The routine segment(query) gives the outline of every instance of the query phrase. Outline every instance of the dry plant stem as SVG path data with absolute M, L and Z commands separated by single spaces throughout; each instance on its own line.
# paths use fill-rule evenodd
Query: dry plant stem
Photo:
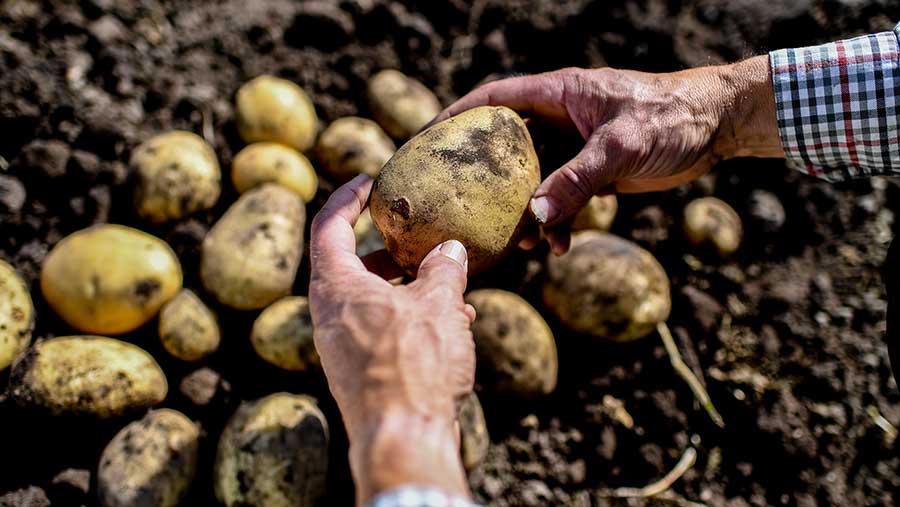
M 697 456 L 696 450 L 692 447 L 688 447 L 673 469 L 657 482 L 648 485 L 642 488 L 617 488 L 611 491 L 608 496 L 616 498 L 644 498 L 657 496 L 669 489 L 673 483 L 683 476 L 683 474 L 695 464 Z
M 708 507 L 707 505 L 691 501 L 677 494 L 670 490 L 668 490 L 654 497 L 654 500 L 659 500 L 681 507 Z
M 886 442 L 893 443 L 898 437 L 898 429 L 880 413 L 877 407 L 872 405 L 867 408 L 868 414 L 876 425 L 885 432 Z
M 724 421 L 714 406 L 710 397 L 704 387 L 691 370 L 684 362 L 668 327 L 664 321 L 657 325 L 658 332 L 661 337 L 672 365 L 677 374 L 689 385 L 697 400 L 704 408 L 714 423 L 722 429 L 724 426 Z

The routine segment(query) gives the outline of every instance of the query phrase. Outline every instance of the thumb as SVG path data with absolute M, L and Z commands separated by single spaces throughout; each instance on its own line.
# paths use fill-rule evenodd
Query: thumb
M 467 274 L 468 264 L 466 248 L 458 240 L 448 240 L 435 247 L 423 260 L 419 267 L 416 280 L 413 285 L 425 287 L 429 289 L 439 287 L 443 290 L 450 290 L 461 295 L 465 290 L 467 282 Z

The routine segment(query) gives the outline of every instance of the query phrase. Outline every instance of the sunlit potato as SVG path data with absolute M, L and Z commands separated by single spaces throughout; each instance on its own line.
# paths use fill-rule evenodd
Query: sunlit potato
M 704 197 L 693 200 L 685 207 L 683 227 L 686 238 L 695 247 L 709 246 L 722 257 L 727 257 L 736 252 L 740 245 L 743 234 L 743 227 L 741 219 L 731 206 L 719 199 L 712 197 Z
M 319 366 L 319 359 L 313 340 L 313 330 L 308 298 L 301 296 L 284 297 L 264 309 L 254 322 L 251 333 L 251 342 L 258 355 L 267 362 L 288 371 L 306 371 Z
M 475 468 L 486 458 L 490 443 L 489 435 L 481 403 L 473 391 L 461 399 L 458 405 L 458 418 L 460 429 L 460 440 L 461 454 L 464 467 L 468 470 Z
M 384 165 L 392 157 L 396 150 L 394 143 L 376 122 L 367 119 L 356 117 L 344 117 L 333 122 L 320 135 L 316 148 L 317 156 L 323 168 L 339 182 L 347 181 L 359 174 L 366 174 L 372 177 L 376 177 Z
M 235 188 L 239 193 L 243 193 L 262 184 L 271 182 L 279 184 L 296 193 L 306 202 L 310 202 L 315 195 L 318 187 L 318 177 L 311 163 L 303 154 L 292 148 L 278 143 L 268 142 L 260 142 L 251 144 L 240 151 L 235 157 L 232 163 L 232 181 Z
M 372 114 L 376 121 L 394 138 L 402 141 L 411 138 L 440 113 L 441 105 L 434 93 L 418 81 L 396 70 L 389 69 L 380 71 L 370 78 L 367 87 L 367 97 Z
M 615 195 L 608 195 L 606 196 L 595 196 L 591 198 L 586 207 L 577 214 L 570 228 L 574 231 L 587 230 L 593 230 L 608 231 L 611 227 L 617 213 L 617 200 Z
M 199 298 L 194 292 L 188 289 L 182 289 L 175 297 L 163 306 L 160 312 L 158 327 L 160 339 L 163 346 L 171 355 L 184 361 L 197 361 L 216 351 L 219 346 L 221 337 L 216 317 L 213 313 Z
M 13 266 L 0 259 L 0 371 L 5 370 L 29 346 L 35 322 L 35 313 L 33 303 L 28 288 Z
M 242 85 L 236 95 L 236 118 L 238 130 L 244 141 L 249 143 L 267 141 L 282 143 L 302 152 L 313 146 L 318 128 L 318 120 L 314 105 L 304 90 L 291 81 L 268 75 L 261 75 Z

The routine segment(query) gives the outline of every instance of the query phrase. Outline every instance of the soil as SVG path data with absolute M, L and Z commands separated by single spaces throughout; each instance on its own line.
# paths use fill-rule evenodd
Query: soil
M 557 391 L 544 399 L 522 402 L 480 391 L 492 440 L 487 460 L 469 474 L 475 496 L 493 506 L 690 505 L 684 499 L 711 507 L 780 506 L 888 506 L 900 497 L 900 459 L 892 436 L 877 425 L 878 416 L 900 425 L 900 400 L 884 343 L 886 301 L 879 269 L 892 236 L 900 186 L 886 178 L 832 185 L 791 172 L 780 161 L 740 160 L 725 164 L 694 184 L 667 193 L 621 197 L 613 231 L 653 251 L 672 279 L 674 309 L 669 323 L 689 366 L 701 374 L 726 426 L 715 427 L 674 372 L 656 335 L 628 344 L 603 343 L 569 333 L 551 319 L 561 357 Z M 352 114 L 367 116 L 364 81 L 379 68 L 398 68 L 427 84 L 446 105 L 489 75 L 545 71 L 565 66 L 613 66 L 656 71 L 727 62 L 778 47 L 806 45 L 891 27 L 900 4 L 894 0 L 561 0 L 473 0 L 299 2 L 227 0 L 220 2 L 140 0 L 24 1 L 0 0 L 0 256 L 14 264 L 31 285 L 38 312 L 37 339 L 73 332 L 49 310 L 36 283 L 41 261 L 52 246 L 70 232 L 104 221 L 135 225 L 170 241 L 183 262 L 187 285 L 199 291 L 198 246 L 208 227 L 236 197 L 228 185 L 216 208 L 172 225 L 151 228 L 134 217 L 126 165 L 130 150 L 152 134 L 175 128 L 201 133 L 214 145 L 226 175 L 234 152 L 243 147 L 234 125 L 233 96 L 239 85 L 262 72 L 295 80 L 310 93 L 324 122 Z M 164 405 L 181 410 L 203 426 L 200 473 L 186 505 L 214 505 L 210 480 L 216 437 L 239 401 L 282 390 L 316 395 L 332 426 L 329 489 L 321 505 L 352 505 L 353 492 L 339 416 L 321 375 L 281 373 L 255 356 L 247 338 L 254 315 L 217 308 L 225 334 L 221 351 L 198 365 L 180 363 L 164 354 L 152 323 L 127 338 L 152 352 L 167 372 L 171 392 Z M 44 417 L 0 401 L 0 505 L 95 505 L 95 471 L 102 448 L 128 420 L 96 421 Z M 745 221 L 746 239 L 736 258 L 726 262 L 688 253 L 679 228 L 681 210 L 690 198 L 713 194 L 732 204 Z M 473 281 L 471 287 L 496 286 L 520 292 L 537 307 L 544 249 L 521 255 Z M 697 463 L 673 486 L 674 500 L 618 500 L 607 497 L 613 487 L 640 487 L 661 478 L 690 446 L 698 451 Z M 311 217 L 335 186 L 325 179 L 307 214 Z M 553 148 L 543 151 L 543 167 L 552 169 L 560 160 Z M 304 262 L 295 290 L 305 294 L 308 264 Z

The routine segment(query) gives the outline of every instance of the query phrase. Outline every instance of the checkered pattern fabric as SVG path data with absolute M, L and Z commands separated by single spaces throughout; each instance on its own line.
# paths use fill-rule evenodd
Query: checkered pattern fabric
M 770 56 L 781 141 L 790 165 L 810 175 L 834 181 L 873 175 L 900 175 L 900 64 L 900 24 L 895 30 L 812 47 L 774 51 Z
M 370 502 L 369 507 L 478 507 L 477 505 L 464 498 L 449 495 L 439 490 L 431 488 L 412 486 L 406 486 L 378 495 L 375 499 Z

